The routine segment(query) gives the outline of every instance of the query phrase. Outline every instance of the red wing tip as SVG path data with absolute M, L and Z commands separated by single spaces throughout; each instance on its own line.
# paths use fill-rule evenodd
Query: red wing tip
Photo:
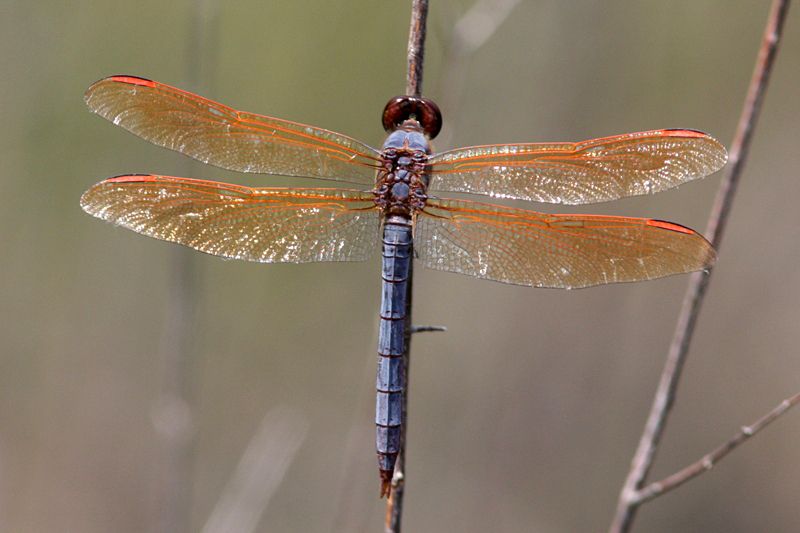
M 135 76 L 123 75 L 114 75 L 116 76 L 111 76 L 105 79 L 112 81 L 129 84 L 151 87 L 155 87 L 156 83 L 153 81 L 148 79 Z
M 674 231 L 681 233 L 688 234 L 697 234 L 694 230 L 671 222 L 654 219 L 647 220 L 647 225 L 663 229 Z
M 663 129 L 665 130 L 658 130 L 661 135 L 673 137 L 690 137 L 699 138 L 710 137 L 707 133 L 697 130 L 689 129 Z
M 138 182 L 152 182 L 157 180 L 157 176 L 152 175 L 140 174 L 131 174 L 127 175 L 123 175 L 117 176 L 104 180 L 105 183 L 115 183 Z

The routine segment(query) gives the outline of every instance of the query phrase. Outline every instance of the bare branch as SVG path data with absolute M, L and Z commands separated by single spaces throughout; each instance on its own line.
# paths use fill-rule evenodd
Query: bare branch
M 413 0 L 408 46 L 408 64 L 406 94 L 409 96 L 420 96 L 422 91 L 422 80 L 428 6 L 428 0 Z
M 692 274 L 683 302 L 675 332 L 650 413 L 624 485 L 620 494 L 614 519 L 609 531 L 613 533 L 628 532 L 639 503 L 638 493 L 652 465 L 675 395 L 692 336 L 711 274 L 711 270 Z M 719 247 L 739 180 L 748 154 L 753 131 L 755 127 L 780 39 L 781 32 L 789 4 L 789 0 L 774 0 L 770 12 L 755 67 L 730 153 L 727 171 L 721 183 L 708 224 L 706 234 L 714 247 Z
M 425 332 L 446 332 L 447 330 L 446 326 L 428 325 L 415 325 L 417 326 L 412 326 L 410 331 L 412 335 L 413 334 Z
M 403 464 L 405 447 L 403 445 L 403 453 L 399 454 L 392 482 L 392 488 L 387 503 L 385 521 L 385 533 L 399 533 L 401 530 L 401 523 L 404 499 L 404 466 Z
M 736 448 L 800 402 L 800 392 L 786 399 L 768 413 L 749 426 L 743 426 L 731 439 L 704 456 L 696 462 L 671 475 L 660 480 L 649 484 L 638 492 L 636 500 L 636 506 L 672 490 L 699 475 L 710 470 L 723 458 Z
M 407 289 L 405 324 L 405 349 L 403 354 L 405 378 L 405 391 L 402 397 L 402 429 L 400 448 L 396 463 L 389 496 L 386 508 L 385 529 L 386 533 L 400 533 L 404 499 L 407 432 L 408 432 L 408 400 L 410 381 L 410 349 L 412 330 L 413 260 L 409 265 Z M 408 45 L 408 62 L 406 94 L 410 96 L 421 96 L 426 30 L 428 7 L 428 0 L 413 0 Z M 413 248 L 410 252 L 413 258 Z

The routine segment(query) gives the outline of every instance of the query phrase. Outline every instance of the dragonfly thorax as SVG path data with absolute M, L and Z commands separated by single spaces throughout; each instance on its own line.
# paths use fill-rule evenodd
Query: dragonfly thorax
M 426 191 L 428 183 L 428 177 L 426 170 L 430 149 L 429 144 L 417 123 L 405 125 L 389 135 L 383 147 L 381 168 L 378 173 L 374 192 L 376 204 L 384 210 L 385 214 L 411 217 L 413 212 L 423 208 L 427 199 Z

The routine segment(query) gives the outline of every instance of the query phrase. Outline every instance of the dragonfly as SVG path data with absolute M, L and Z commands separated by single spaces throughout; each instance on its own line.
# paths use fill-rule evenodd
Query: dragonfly
M 548 214 L 496 204 L 434 196 L 437 191 L 570 205 L 593 203 L 658 192 L 716 172 L 727 162 L 726 149 L 710 135 L 692 129 L 666 129 L 624 134 L 579 142 L 498 144 L 468 147 L 433 153 L 430 142 L 443 125 L 440 109 L 428 98 L 405 96 L 391 98 L 381 118 L 388 135 L 380 150 L 337 132 L 286 120 L 244 112 L 159 82 L 128 75 L 104 78 L 89 87 L 84 98 L 91 111 L 146 140 L 216 167 L 243 172 L 330 180 L 353 184 L 353 188 L 256 188 L 214 181 L 157 175 L 122 175 L 99 182 L 82 194 L 81 205 L 88 214 L 151 237 L 176 243 L 213 255 L 263 263 L 294 263 L 367 260 L 380 244 L 382 252 L 382 292 L 380 309 L 376 390 L 376 444 L 382 496 L 388 496 L 403 434 L 404 358 L 410 265 L 413 258 L 432 269 L 524 286 L 572 289 L 610 283 L 646 280 L 708 268 L 716 259 L 714 248 L 700 233 L 678 224 L 656 219 L 580 214 Z

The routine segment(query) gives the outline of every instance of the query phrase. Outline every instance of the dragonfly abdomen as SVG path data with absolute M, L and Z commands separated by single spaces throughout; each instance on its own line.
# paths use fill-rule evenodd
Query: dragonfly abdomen
M 406 310 L 409 271 L 412 246 L 412 228 L 409 220 L 399 216 L 389 216 L 385 222 L 382 249 L 382 292 L 378 346 L 378 367 L 376 383 L 376 444 L 382 484 L 381 495 L 388 495 L 391 481 L 402 438 L 403 406 L 403 396 L 405 389 L 405 369 L 403 357 L 406 340 Z

